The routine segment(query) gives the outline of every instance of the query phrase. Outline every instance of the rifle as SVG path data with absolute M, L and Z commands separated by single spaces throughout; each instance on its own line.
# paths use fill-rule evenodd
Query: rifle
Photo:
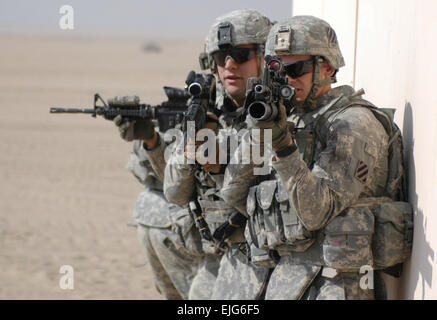
M 210 74 L 202 74 L 192 71 L 187 75 L 186 84 L 187 91 L 191 94 L 192 99 L 184 116 L 182 127 L 184 134 L 184 145 L 188 142 L 188 122 L 190 121 L 194 122 L 194 133 L 206 126 L 207 114 L 208 111 L 215 112 L 216 90 L 216 84 L 214 75 Z M 189 209 L 195 222 L 196 226 L 200 233 L 202 238 L 210 242 L 214 242 L 210 229 L 202 214 L 202 210 L 195 194 L 189 204 Z
M 193 121 L 195 125 L 195 132 L 205 127 L 206 123 L 207 113 L 209 111 L 214 112 L 216 99 L 216 82 L 213 74 L 207 74 L 195 73 L 195 71 L 191 71 L 188 75 L 186 81 L 186 86 L 188 93 L 193 97 L 187 109 L 187 111 L 184 117 L 182 129 L 186 135 L 188 121 Z
M 250 78 L 248 82 L 248 89 L 247 97 L 245 102 L 243 115 L 249 114 L 254 119 L 260 121 L 272 121 L 278 116 L 279 110 L 279 103 L 283 103 L 287 109 L 291 106 L 291 100 L 295 92 L 294 88 L 288 85 L 288 80 L 283 69 L 283 65 L 280 58 L 267 55 L 265 58 L 265 66 L 262 80 L 255 78 Z
M 98 115 L 103 117 L 107 120 L 112 120 L 119 115 L 131 121 L 148 118 L 157 120 L 160 132 L 165 132 L 169 129 L 174 127 L 183 121 L 184 114 L 187 110 L 187 100 L 191 97 L 190 93 L 183 89 L 165 86 L 164 90 L 168 100 L 158 105 L 152 106 L 148 104 L 140 104 L 140 100 L 138 96 L 117 96 L 109 100 L 107 104 L 97 92 L 94 96 L 94 106 L 92 109 L 72 108 L 50 108 L 50 113 L 84 113 L 91 114 L 94 118 Z M 98 101 L 102 102 L 104 106 L 97 106 Z
M 208 225 L 203 216 L 201 207 L 200 206 L 196 197 L 192 197 L 194 198 L 189 202 L 189 206 L 188 207 L 193 219 L 194 219 L 197 228 L 202 238 L 208 241 L 213 242 L 214 242 L 214 240 L 211 234 L 211 232 Z

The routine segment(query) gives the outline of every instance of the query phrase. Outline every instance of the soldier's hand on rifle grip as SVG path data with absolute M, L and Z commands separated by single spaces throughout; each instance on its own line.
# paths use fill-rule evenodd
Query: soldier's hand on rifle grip
M 130 121 L 124 118 L 120 114 L 114 118 L 113 122 L 118 128 L 122 139 L 129 142 L 135 140 L 144 140 L 147 144 L 147 142 L 151 142 L 156 139 L 156 135 L 153 122 L 149 119 L 144 119 L 140 120 Z M 149 149 L 151 147 L 148 145 Z
M 273 121 L 259 121 L 252 119 L 254 124 L 254 128 L 260 128 L 259 132 L 252 132 L 251 138 L 254 143 L 264 143 L 264 130 L 271 130 L 272 134 L 272 146 L 275 151 L 283 149 L 289 146 L 293 143 L 292 137 L 289 128 L 289 124 L 287 121 L 286 109 L 284 105 L 281 104 L 279 108 L 279 114 L 277 118 Z

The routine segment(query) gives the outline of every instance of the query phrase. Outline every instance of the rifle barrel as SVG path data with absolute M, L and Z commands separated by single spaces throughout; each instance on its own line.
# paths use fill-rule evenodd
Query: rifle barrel
M 95 112 L 94 109 L 75 108 L 50 108 L 50 113 L 85 113 L 92 114 Z

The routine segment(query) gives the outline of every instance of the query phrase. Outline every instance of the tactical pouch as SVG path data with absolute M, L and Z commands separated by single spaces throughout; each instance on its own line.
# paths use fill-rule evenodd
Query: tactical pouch
M 253 242 L 253 239 L 257 240 L 257 238 L 253 236 L 253 230 L 251 230 L 252 225 L 251 227 L 250 223 L 247 223 L 244 231 L 244 235 L 246 239 L 246 243 L 247 247 L 246 254 L 248 261 L 250 261 L 255 265 L 261 267 L 273 268 L 276 266 L 276 262 L 270 256 L 268 250 L 260 249 L 256 246 L 258 245 Z
M 266 180 L 249 190 L 249 194 L 247 202 L 247 209 L 249 217 L 248 222 L 250 230 L 250 235 L 255 246 L 260 249 L 267 250 L 272 249 L 284 243 L 284 236 L 281 215 L 275 197 L 274 198 L 277 185 L 276 180 Z
M 289 246 L 291 251 L 300 252 L 304 252 L 314 243 L 315 239 L 312 235 L 312 233 L 305 228 L 300 221 L 297 215 L 297 213 L 294 207 L 290 205 L 288 193 L 286 191 L 281 182 L 278 181 L 278 190 L 277 188 L 276 198 L 281 217 L 282 218 L 283 230 L 286 244 Z
M 336 217 L 326 226 L 322 248 L 324 262 L 326 266 L 343 271 L 358 271 L 363 265 L 373 266 L 371 247 L 374 230 L 374 218 L 373 214 L 368 207 L 350 207 L 340 215 Z
M 277 188 L 277 180 L 268 180 L 262 182 L 258 185 L 256 197 L 257 197 L 257 208 L 256 213 L 259 217 L 260 220 L 263 220 L 265 237 L 267 242 L 267 246 L 261 249 L 272 249 L 284 243 L 284 234 L 281 214 L 276 200 L 274 196 Z
M 413 230 L 413 211 L 411 205 L 406 202 L 387 202 L 379 205 L 373 210 L 375 217 L 375 233 L 372 246 L 375 268 L 382 269 L 393 266 L 404 261 L 410 256 L 412 248 Z
M 249 233 L 251 242 L 258 248 L 267 248 L 267 239 L 264 228 L 264 219 L 263 215 L 259 212 L 257 204 L 257 189 L 258 185 L 250 188 L 247 200 L 247 208 L 248 218 L 247 229 Z
M 265 250 L 274 249 L 285 246 L 291 251 L 302 252 L 306 251 L 315 241 L 311 234 L 301 223 L 294 208 L 290 205 L 287 192 L 280 181 L 276 180 L 267 180 L 250 189 L 247 204 L 247 210 L 249 217 L 249 221 L 248 225 L 251 239 L 257 248 Z

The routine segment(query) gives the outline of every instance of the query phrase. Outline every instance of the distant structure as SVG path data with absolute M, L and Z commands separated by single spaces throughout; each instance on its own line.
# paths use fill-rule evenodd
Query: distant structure
M 144 52 L 156 53 L 160 53 L 162 50 L 162 49 L 157 43 L 150 41 L 145 43 L 142 48 Z

